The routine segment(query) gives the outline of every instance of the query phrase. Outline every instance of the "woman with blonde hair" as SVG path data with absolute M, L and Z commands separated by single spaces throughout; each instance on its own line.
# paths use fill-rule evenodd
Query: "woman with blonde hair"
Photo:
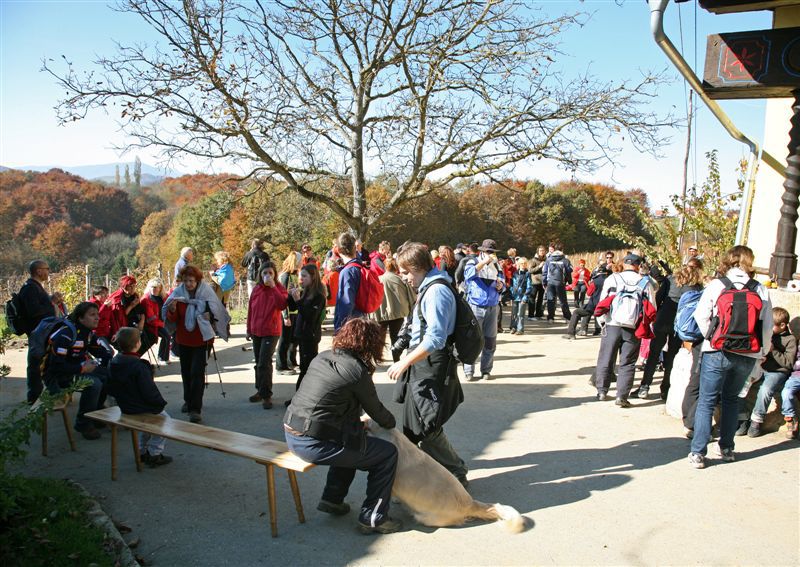
M 234 269 L 231 263 L 229 254 L 225 251 L 219 251 L 214 254 L 215 265 L 217 269 L 209 272 L 213 284 L 214 290 L 223 305 L 227 307 L 228 301 L 231 293 L 236 284 Z
M 766 355 L 770 347 L 773 328 L 772 306 L 768 293 L 763 285 L 753 279 L 754 252 L 746 246 L 736 245 L 724 255 L 718 271 L 722 276 L 710 282 L 699 299 L 694 316 L 700 331 L 706 337 L 701 346 L 702 357 L 700 365 L 700 389 L 694 423 L 694 432 L 688 457 L 690 465 L 696 468 L 704 468 L 708 442 L 711 437 L 711 419 L 717 400 L 721 399 L 721 419 L 719 445 L 720 455 L 724 462 L 734 462 L 734 437 L 738 424 L 738 395 L 757 362 Z M 748 310 L 760 304 L 754 328 L 750 333 L 750 319 L 747 315 L 748 334 L 735 344 L 717 335 L 719 328 L 730 330 L 737 326 L 738 307 L 743 304 Z M 728 300 L 731 292 L 736 294 L 732 299 L 731 310 L 732 316 L 718 309 L 718 301 L 725 293 Z
M 276 370 L 282 374 L 295 374 L 294 368 L 298 366 L 297 361 L 297 343 L 294 337 L 294 331 L 298 312 L 297 308 L 287 305 L 283 311 L 282 322 L 282 329 L 277 349 Z M 281 267 L 281 271 L 278 277 L 278 281 L 289 294 L 299 287 L 299 271 L 302 261 L 302 255 L 298 252 L 292 251 L 286 256 Z

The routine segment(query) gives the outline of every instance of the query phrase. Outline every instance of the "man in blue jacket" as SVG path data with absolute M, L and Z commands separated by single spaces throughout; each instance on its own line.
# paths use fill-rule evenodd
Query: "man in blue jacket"
M 464 487 L 468 486 L 466 465 L 449 442 L 442 428 L 464 399 L 457 373 L 457 365 L 450 337 L 454 334 L 456 319 L 456 292 L 447 273 L 435 268 L 427 247 L 420 243 L 411 242 L 399 247 L 397 259 L 402 276 L 418 293 L 418 304 L 413 308 L 409 351 L 406 355 L 388 369 L 387 374 L 391 379 L 399 381 L 394 400 L 403 404 L 403 430 L 405 435 L 455 476 Z
M 494 240 L 486 238 L 478 249 L 480 253 L 477 257 L 467 261 L 464 271 L 464 278 L 466 289 L 466 297 L 482 329 L 484 338 L 484 346 L 481 356 L 480 366 L 481 380 L 491 380 L 494 354 L 496 348 L 497 326 L 500 309 L 499 305 L 502 292 L 505 290 L 506 284 L 503 272 L 495 254 L 497 246 Z M 474 365 L 464 364 L 464 372 L 467 381 L 475 381 Z
M 352 234 L 346 232 L 339 235 L 337 242 L 339 254 L 345 266 L 340 270 L 334 317 L 334 333 L 338 332 L 348 319 L 365 315 L 356 308 L 356 299 L 360 285 L 362 262 L 356 258 L 356 240 Z

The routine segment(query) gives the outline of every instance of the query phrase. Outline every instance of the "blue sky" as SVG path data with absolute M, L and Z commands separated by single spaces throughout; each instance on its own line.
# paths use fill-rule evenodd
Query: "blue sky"
M 43 57 L 58 60 L 64 55 L 80 69 L 86 69 L 98 54 L 111 54 L 115 41 L 122 43 L 153 40 L 150 30 L 134 16 L 113 11 L 106 1 L 71 1 L 0 0 L 0 165 L 9 166 L 56 164 L 63 165 L 84 165 L 129 160 L 138 154 L 145 163 L 157 164 L 157 155 L 139 150 L 122 158 L 111 146 L 127 143 L 112 117 L 96 113 L 81 121 L 59 128 L 53 108 L 64 93 L 50 76 L 40 71 Z M 662 90 L 653 107 L 660 112 L 673 109 L 678 116 L 685 116 L 686 87 L 651 38 L 649 27 L 649 9 L 645 0 L 599 1 L 552 0 L 528 3 L 548 14 L 582 11 L 592 14 L 586 25 L 563 35 L 563 55 L 558 60 L 567 78 L 588 71 L 597 77 L 610 80 L 634 80 L 644 70 L 667 70 L 675 82 Z M 680 191 L 685 131 L 674 131 L 671 144 L 663 148 L 664 157 L 657 160 L 628 146 L 620 157 L 620 167 L 608 167 L 583 178 L 611 184 L 623 189 L 642 188 L 647 192 L 654 208 L 666 203 L 669 195 Z M 771 27 L 771 11 L 719 16 L 706 13 L 693 2 L 668 5 L 665 30 L 690 64 L 698 62 L 697 74 L 702 76 L 706 36 L 711 33 Z M 736 162 L 747 154 L 745 147 L 731 139 L 701 103 L 698 111 L 696 144 L 692 152 L 690 182 L 704 180 L 704 152 L 718 148 L 724 186 L 734 189 Z M 759 100 L 723 101 L 722 106 L 744 133 L 758 142 L 763 138 L 764 102 Z M 550 182 L 571 177 L 551 164 L 539 162 L 518 172 Z M 206 165 L 188 160 L 174 167 L 185 172 L 207 169 Z

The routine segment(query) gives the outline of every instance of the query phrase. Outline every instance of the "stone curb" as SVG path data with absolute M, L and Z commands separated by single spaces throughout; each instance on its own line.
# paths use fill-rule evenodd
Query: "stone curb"
M 100 527 L 114 543 L 114 548 L 117 553 L 120 567 L 140 567 L 132 552 L 125 541 L 111 518 L 104 511 L 97 500 L 79 483 L 71 480 L 66 481 L 77 490 L 90 502 L 90 506 L 87 512 L 88 516 L 96 526 Z

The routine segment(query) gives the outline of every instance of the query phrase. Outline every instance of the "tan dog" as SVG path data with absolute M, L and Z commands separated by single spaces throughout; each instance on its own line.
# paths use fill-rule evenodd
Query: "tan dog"
M 516 533 L 524 531 L 527 526 L 526 518 L 522 516 L 512 507 L 499 504 L 487 504 L 474 500 L 456 478 L 441 465 L 411 442 L 397 429 L 383 429 L 370 419 L 365 419 L 365 425 L 370 435 L 390 442 L 396 446 L 398 451 L 398 464 L 392 494 L 396 498 L 410 510 L 417 521 L 426 526 L 441 527 L 462 525 L 467 519 L 500 520 L 509 531 Z

